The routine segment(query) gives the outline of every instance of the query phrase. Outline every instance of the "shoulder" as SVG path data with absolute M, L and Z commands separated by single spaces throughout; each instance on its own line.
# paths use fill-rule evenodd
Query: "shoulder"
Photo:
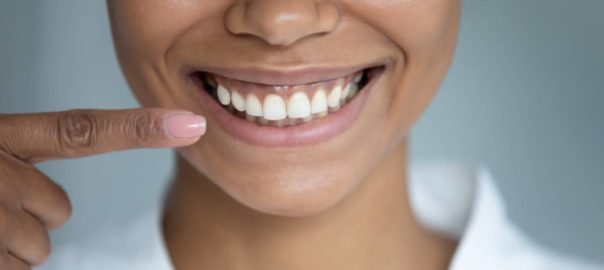
M 460 242 L 451 266 L 450 270 L 470 270 L 479 269 L 502 270 L 506 269 L 525 270 L 591 270 L 604 269 L 604 265 L 599 265 L 546 247 L 533 240 L 509 219 L 505 203 L 492 173 L 486 166 L 444 161 L 442 162 L 418 163 L 411 167 L 410 196 L 418 220 L 428 228 Z
M 490 225 L 472 221 L 474 227 L 469 227 L 461 241 L 450 270 L 469 270 L 480 269 L 503 270 L 511 269 L 520 270 L 603 270 L 604 265 L 588 261 L 545 246 L 535 241 L 514 224 L 506 220 Z

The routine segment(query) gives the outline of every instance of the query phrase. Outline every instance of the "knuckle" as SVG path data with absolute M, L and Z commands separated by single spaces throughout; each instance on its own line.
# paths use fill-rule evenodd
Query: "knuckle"
M 11 254 L 5 250 L 3 250 L 0 259 L 0 269 L 15 270 L 32 270 L 31 266 Z
M 52 229 L 58 228 L 66 223 L 72 215 L 73 211 L 72 205 L 66 192 L 60 187 L 55 185 L 57 192 L 56 192 L 52 203 L 50 203 L 52 206 L 52 213 L 50 213 L 48 222 L 47 226 Z
M 57 121 L 58 135 L 58 140 L 61 147 L 65 150 L 75 149 L 85 147 L 93 147 L 96 142 L 96 132 L 97 124 L 93 115 L 90 111 L 76 109 L 60 113 Z
M 133 128 L 132 130 L 135 142 L 139 145 L 147 145 L 151 143 L 157 134 L 161 134 L 163 130 L 163 123 L 151 112 L 144 111 L 135 114 L 131 119 L 128 126 Z
M 28 255 L 30 262 L 35 266 L 39 265 L 45 262 L 50 256 L 52 248 L 51 244 L 50 239 L 46 230 L 45 230 L 40 226 L 38 239 L 36 239 L 35 247 L 29 249 L 30 254 Z
M 23 198 L 28 197 L 31 204 L 30 206 L 41 211 L 44 209 L 45 215 L 44 221 L 48 227 L 53 229 L 61 226 L 68 221 L 72 214 L 72 206 L 67 192 L 58 184 L 38 170 L 32 170 L 30 177 L 36 181 L 29 181 L 29 184 L 26 189 L 30 191 L 28 195 L 24 195 Z M 33 191 L 45 192 L 40 196 L 35 196 Z
M 62 226 L 64 224 L 69 220 L 73 213 L 73 209 L 70 201 L 66 193 L 61 189 L 62 193 L 60 196 L 62 197 L 62 201 L 57 208 L 56 213 L 56 227 Z
M 47 261 L 50 256 L 52 249 L 52 248 L 49 237 L 46 232 L 45 234 L 44 232 L 44 237 L 40 242 L 39 244 L 37 253 L 33 259 L 34 259 L 33 263 L 35 264 L 33 265 L 39 265 Z

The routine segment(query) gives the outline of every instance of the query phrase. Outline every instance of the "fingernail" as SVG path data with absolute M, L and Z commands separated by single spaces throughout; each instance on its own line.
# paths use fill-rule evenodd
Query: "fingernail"
M 165 122 L 165 126 L 168 133 L 172 136 L 176 138 L 195 138 L 200 136 L 204 134 L 206 130 L 206 121 L 204 117 L 198 115 L 192 114 L 188 114 L 176 113 L 168 116 Z

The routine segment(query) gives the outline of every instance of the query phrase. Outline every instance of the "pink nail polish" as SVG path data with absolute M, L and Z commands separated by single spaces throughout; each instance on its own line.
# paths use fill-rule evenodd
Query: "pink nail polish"
M 175 114 L 168 115 L 165 121 L 165 127 L 168 133 L 172 136 L 176 138 L 193 138 L 198 137 L 204 134 L 206 130 L 206 121 L 204 117 L 198 115 L 192 114 L 175 113 Z

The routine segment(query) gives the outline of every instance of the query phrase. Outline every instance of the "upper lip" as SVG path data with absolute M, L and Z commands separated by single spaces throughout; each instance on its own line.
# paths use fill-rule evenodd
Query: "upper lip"
M 369 68 L 377 67 L 387 65 L 383 61 L 370 64 L 350 66 L 346 67 L 307 67 L 303 66 L 282 68 L 271 68 L 253 67 L 255 66 L 240 68 L 214 67 L 193 68 L 193 72 L 204 72 L 214 74 L 232 79 L 251 83 L 269 85 L 300 85 L 332 80 L 346 76 L 360 71 Z

